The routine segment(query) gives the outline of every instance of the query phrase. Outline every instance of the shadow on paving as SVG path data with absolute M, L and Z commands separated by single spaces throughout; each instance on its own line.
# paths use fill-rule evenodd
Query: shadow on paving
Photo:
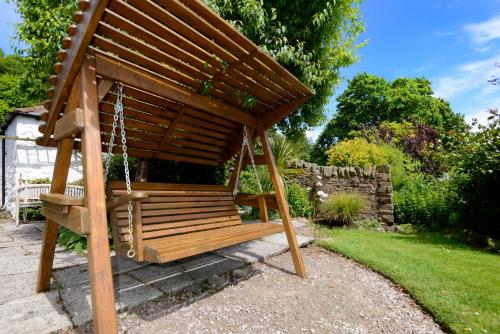
M 251 265 L 239 260 L 227 258 L 214 254 L 205 254 L 162 265 L 152 264 L 143 266 L 139 265 L 135 268 L 123 269 L 114 273 L 117 309 L 134 314 L 147 321 L 151 321 L 170 314 L 181 308 L 208 297 L 222 290 L 226 287 L 247 279 L 260 272 L 253 269 Z M 88 294 L 88 279 L 87 282 L 80 281 L 83 288 L 77 294 L 86 293 L 85 302 L 71 305 L 75 300 L 68 298 L 70 287 L 62 287 L 61 294 L 66 309 L 73 317 L 74 326 L 79 326 L 74 329 L 74 333 L 92 333 L 92 321 L 82 322 L 84 315 L 91 317 L 90 298 Z M 113 258 L 113 265 L 128 266 L 128 260 Z M 87 268 L 82 268 L 75 267 L 75 271 L 79 270 L 81 274 L 87 273 Z M 71 279 L 70 275 L 63 280 Z M 151 293 L 157 290 L 161 293 Z M 61 272 L 56 275 L 62 277 Z M 133 299 L 140 296 L 137 300 Z
M 264 262 L 266 258 L 285 252 L 288 248 L 283 234 L 270 235 L 272 236 L 225 248 L 213 253 L 208 253 L 164 264 L 141 263 L 122 258 L 112 257 L 112 262 L 117 310 L 121 311 L 133 308 L 150 301 L 167 298 L 172 302 L 169 307 L 173 310 L 185 305 L 186 301 L 192 303 L 213 293 L 250 275 L 252 271 L 249 264 L 257 262 Z M 58 288 L 63 307 L 71 318 L 74 326 L 82 326 L 92 319 L 88 266 L 84 264 L 54 272 L 54 288 Z M 308 245 L 312 239 L 300 236 L 300 245 Z M 291 271 L 279 268 L 287 273 Z

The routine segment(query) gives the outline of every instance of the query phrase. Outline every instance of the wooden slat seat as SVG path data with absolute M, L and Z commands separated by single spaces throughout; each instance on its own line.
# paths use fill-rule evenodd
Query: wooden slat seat
M 198 254 L 215 250 L 283 231 L 281 225 L 272 223 L 266 223 L 244 224 L 239 223 L 233 226 L 192 233 L 176 235 L 174 236 L 148 240 L 144 242 L 144 258 L 146 261 L 162 263 Z
M 233 195 L 226 186 L 214 185 L 197 185 L 154 183 L 132 183 L 133 192 L 139 192 L 144 195 L 134 200 L 134 234 L 134 248 L 137 254 L 137 259 L 161 263 L 205 252 L 232 245 L 282 231 L 281 225 L 268 223 L 264 224 L 243 224 L 235 206 Z M 112 209 L 110 215 L 117 254 L 123 256 L 128 250 L 128 241 L 130 240 L 127 204 L 123 204 Z M 110 182 L 108 193 L 112 202 L 127 195 L 124 182 Z

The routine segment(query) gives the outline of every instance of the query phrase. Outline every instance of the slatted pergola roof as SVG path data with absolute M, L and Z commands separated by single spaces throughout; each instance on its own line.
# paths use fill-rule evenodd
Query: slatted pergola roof
M 72 86 L 85 54 L 95 57 L 99 104 L 101 135 L 104 144 L 109 141 L 109 133 L 112 125 L 117 81 L 124 85 L 124 110 L 129 152 L 131 156 L 172 160 L 211 165 L 217 165 L 229 159 L 240 145 L 243 125 L 251 130 L 259 126 L 270 128 L 311 97 L 312 91 L 248 39 L 201 2 L 196 0 L 118 0 L 102 1 L 95 2 L 80 1 L 81 11 L 74 15 L 75 24 L 68 28 L 69 37 L 64 38 L 54 69 L 55 73 L 50 79 L 53 86 L 48 93 L 49 99 L 44 106 L 50 111 L 44 117 L 46 124 L 41 129 L 45 136 L 38 143 L 50 146 L 57 144 L 52 138 L 56 121 L 61 117 Z M 251 108 L 245 107 L 241 100 L 247 97 L 255 102 Z

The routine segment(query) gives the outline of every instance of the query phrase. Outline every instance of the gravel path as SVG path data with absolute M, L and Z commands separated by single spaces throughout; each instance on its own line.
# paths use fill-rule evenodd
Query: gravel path
M 310 278 L 306 281 L 290 274 L 285 270 L 293 270 L 289 253 L 272 258 L 265 264 L 254 265 L 255 271 L 234 285 L 231 280 L 235 276 L 214 278 L 198 291 L 189 291 L 179 296 L 161 299 L 120 315 L 120 331 L 127 333 L 399 333 L 443 333 L 437 324 L 407 295 L 391 282 L 380 275 L 342 256 L 325 251 L 315 246 L 302 250 Z M 83 333 L 89 330 L 89 326 L 76 330 Z

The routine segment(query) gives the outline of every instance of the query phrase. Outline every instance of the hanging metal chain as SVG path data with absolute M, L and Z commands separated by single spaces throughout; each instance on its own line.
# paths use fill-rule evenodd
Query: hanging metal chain
M 254 159 L 253 152 L 252 148 L 250 147 L 250 143 L 248 139 L 248 135 L 246 125 L 244 125 L 243 130 L 243 135 L 242 144 L 240 152 L 238 167 L 238 171 L 242 170 L 241 169 L 243 158 L 244 150 L 245 146 L 246 146 L 251 162 L 256 179 L 260 192 L 261 193 L 263 193 L 263 189 L 261 184 L 259 175 L 256 166 Z M 234 197 L 238 192 L 239 186 L 239 173 L 238 173 L 235 187 L 233 193 Z
M 136 253 L 134 249 L 134 238 L 133 234 L 134 230 L 133 221 L 133 207 L 131 197 L 132 190 L 131 189 L 131 184 L 128 160 L 127 143 L 124 120 L 123 103 L 123 84 L 119 83 L 117 86 L 117 99 L 114 108 L 114 116 L 112 129 L 110 135 L 110 142 L 108 148 L 108 153 L 105 165 L 105 181 L 106 183 L 109 172 L 111 158 L 113 157 L 113 150 L 117 127 L 119 121 L 122 148 L 123 154 L 122 152 L 124 168 L 127 193 L 129 197 L 128 208 L 128 234 L 129 238 L 128 242 L 129 246 L 129 250 L 126 255 L 130 258 L 135 257 Z

